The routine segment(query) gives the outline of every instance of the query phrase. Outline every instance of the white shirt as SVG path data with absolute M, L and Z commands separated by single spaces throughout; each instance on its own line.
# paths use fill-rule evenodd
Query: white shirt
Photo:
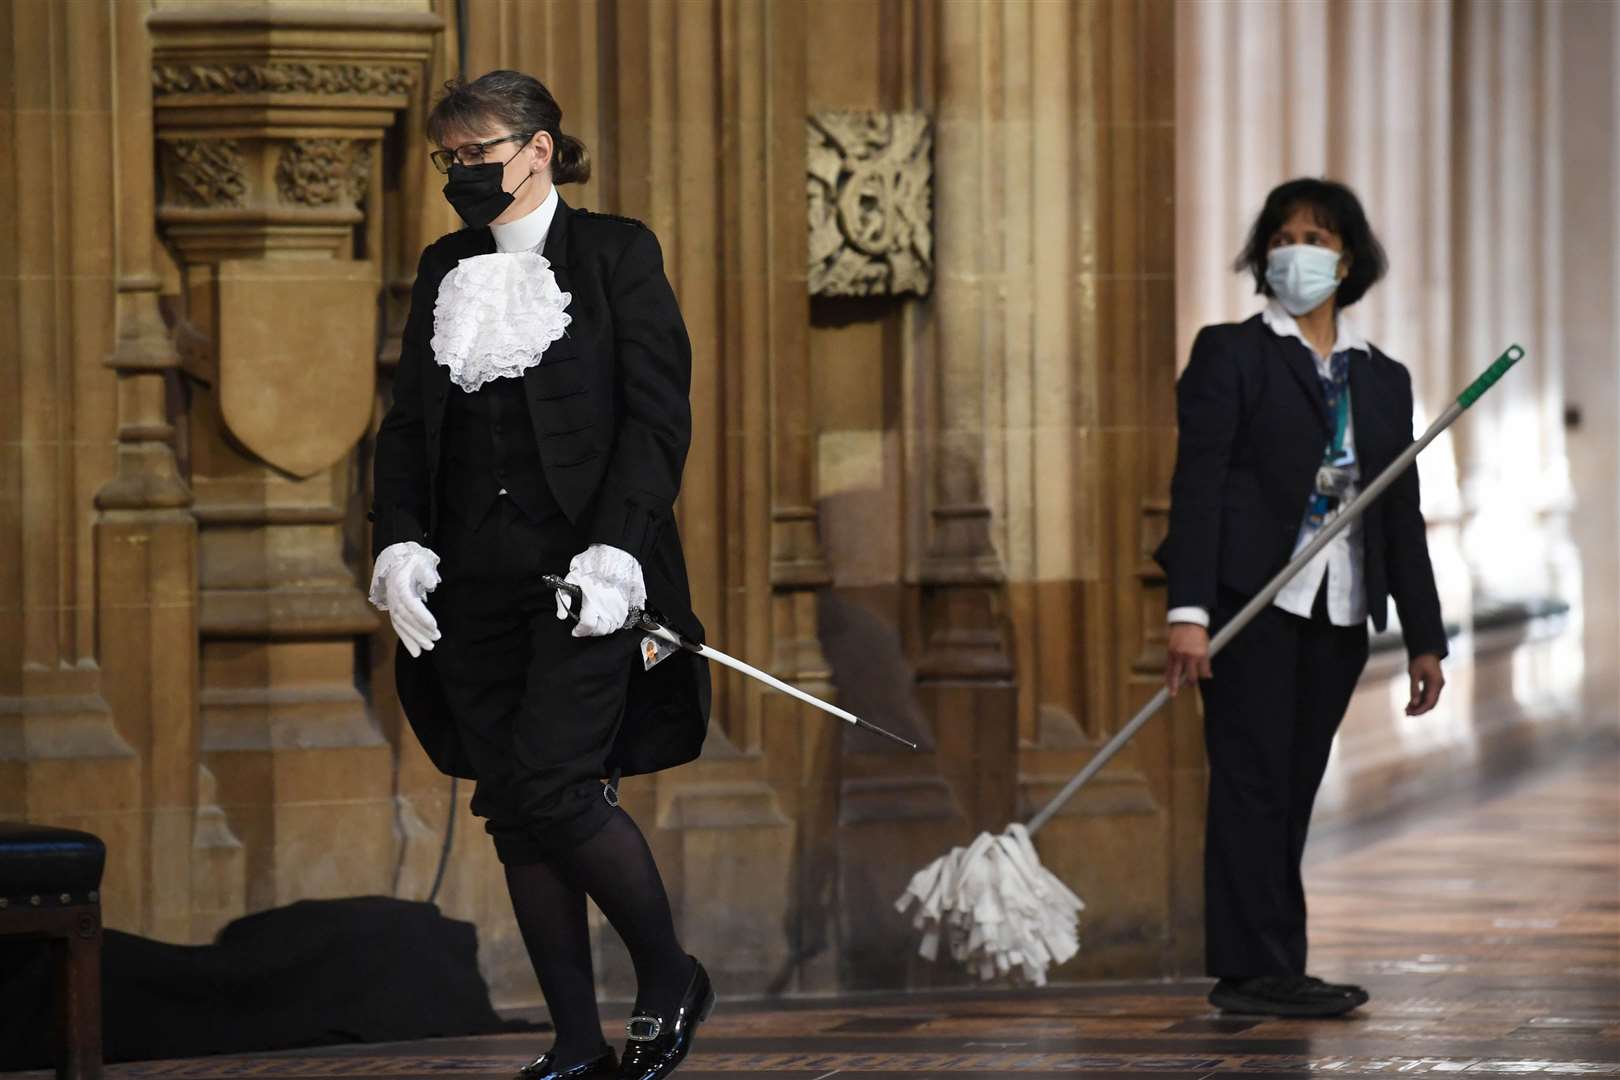
M 558 204 L 558 190 L 554 185 L 542 203 L 529 213 L 511 222 L 497 223 L 490 226 L 498 251 L 504 253 L 531 251 L 540 251 L 543 247 Z
M 558 191 L 554 185 L 541 204 L 529 213 L 513 221 L 505 223 L 495 223 L 490 226 L 498 252 L 505 253 L 532 251 L 539 252 L 543 249 L 558 202 Z M 501 488 L 497 495 L 507 495 L 507 489 Z
M 1360 518 L 1329 542 L 1279 593 L 1273 605 L 1299 617 L 1310 618 L 1323 578 L 1327 578 L 1327 613 L 1333 625 L 1349 627 L 1363 624 L 1368 616 L 1364 583 L 1365 542 Z M 1331 355 L 1349 350 L 1369 354 L 1369 345 L 1342 314 L 1337 320 L 1335 343 L 1329 356 L 1320 356 L 1305 338 L 1295 319 L 1274 298 L 1261 316 L 1269 329 L 1280 337 L 1294 337 L 1310 350 L 1321 378 L 1330 378 Z M 1167 620 L 1209 626 L 1209 612 L 1200 606 L 1170 609 Z M 1311 524 L 1307 516 L 1298 530 L 1294 554 L 1305 548 L 1321 526 Z M 1353 416 L 1347 420 L 1344 444 L 1346 451 L 1355 449 Z M 1359 485 L 1350 486 L 1339 505 L 1346 506 L 1359 492 Z M 1350 363 L 1359 362 L 1352 355 Z

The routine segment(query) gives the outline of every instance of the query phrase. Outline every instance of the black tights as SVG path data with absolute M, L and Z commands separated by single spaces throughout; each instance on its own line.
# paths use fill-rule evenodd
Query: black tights
M 557 1066 L 568 1067 L 597 1056 L 603 1048 L 601 1023 L 597 1008 L 585 902 L 588 894 L 626 944 L 639 983 L 635 1011 L 669 1017 L 687 987 L 694 966 L 677 941 L 669 900 L 650 849 L 635 822 L 622 810 L 616 810 L 602 829 L 581 844 L 540 863 L 506 866 L 506 875 L 516 918 L 554 1024 Z

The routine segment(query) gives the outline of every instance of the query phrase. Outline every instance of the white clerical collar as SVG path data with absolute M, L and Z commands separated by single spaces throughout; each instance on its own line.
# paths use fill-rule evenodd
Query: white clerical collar
M 504 253 L 538 251 L 543 247 L 559 201 L 557 189 L 554 185 L 541 204 L 528 214 L 511 222 L 490 225 L 498 251 Z
M 1298 339 L 1315 355 L 1315 349 L 1304 336 L 1295 317 L 1288 313 L 1277 299 L 1272 298 L 1263 313 L 1263 320 L 1271 331 L 1281 337 L 1292 337 Z M 1335 354 L 1349 350 L 1358 350 L 1370 354 L 1370 347 L 1349 317 L 1340 312 L 1336 317 L 1336 339 L 1331 353 Z

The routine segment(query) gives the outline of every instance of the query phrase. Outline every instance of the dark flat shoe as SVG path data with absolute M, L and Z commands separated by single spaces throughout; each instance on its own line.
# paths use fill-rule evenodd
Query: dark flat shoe
M 701 963 L 694 960 L 694 972 L 679 1004 L 671 1017 L 640 1015 L 632 1017 L 627 1024 L 628 1041 L 617 1075 L 619 1080 L 658 1080 L 673 1073 L 689 1052 L 697 1026 L 708 1019 L 716 1003 L 716 997 L 707 974 Z
M 1209 1002 L 1224 1011 L 1244 1014 L 1304 1018 L 1324 1018 L 1344 1015 L 1365 1002 L 1365 995 L 1359 1001 L 1355 995 L 1326 989 L 1328 984 L 1312 981 L 1302 976 L 1264 976 L 1241 980 L 1221 980 L 1210 993 Z
M 1317 992 L 1325 995 L 1346 997 L 1354 999 L 1357 1007 L 1367 1004 L 1370 999 L 1369 993 L 1363 988 L 1354 984 L 1344 984 L 1327 982 L 1317 977 L 1307 975 L 1302 978 Z
M 563 1069 L 556 1069 L 554 1054 L 548 1052 L 529 1064 L 519 1069 L 515 1080 L 586 1080 L 590 1078 L 618 1077 L 619 1062 L 615 1050 L 606 1047 L 603 1053 L 592 1060 Z

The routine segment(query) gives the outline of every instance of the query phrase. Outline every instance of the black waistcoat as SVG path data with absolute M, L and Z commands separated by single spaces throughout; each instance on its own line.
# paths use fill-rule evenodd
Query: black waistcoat
M 496 378 L 470 393 L 452 386 L 445 405 L 443 434 L 445 467 L 441 475 L 443 504 L 470 525 L 480 522 L 503 488 L 528 518 L 540 523 L 561 513 L 546 480 L 525 396 L 522 378 Z

